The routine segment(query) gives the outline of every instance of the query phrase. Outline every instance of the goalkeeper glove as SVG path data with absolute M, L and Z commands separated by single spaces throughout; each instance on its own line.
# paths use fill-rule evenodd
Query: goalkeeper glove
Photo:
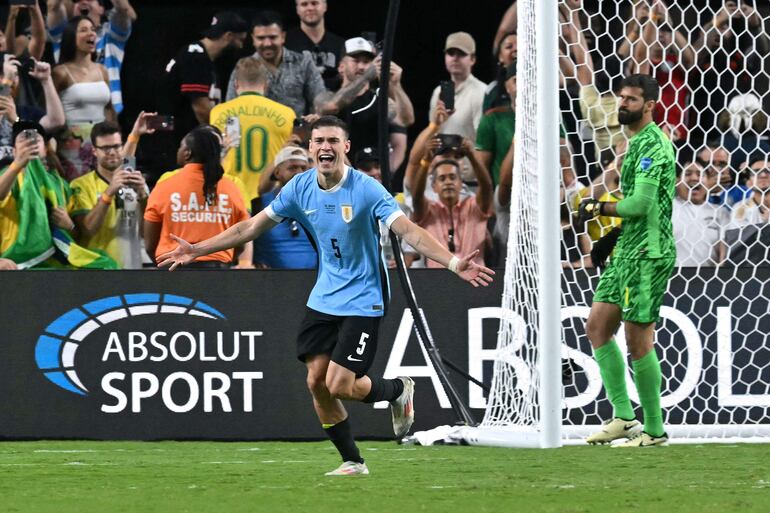
M 607 234 L 595 242 L 590 253 L 594 266 L 601 269 L 605 268 L 606 260 L 612 252 L 622 231 L 622 227 L 615 227 Z
M 578 222 L 584 223 L 588 221 L 601 214 L 602 202 L 591 198 L 587 199 L 584 199 L 580 204 L 578 211 Z

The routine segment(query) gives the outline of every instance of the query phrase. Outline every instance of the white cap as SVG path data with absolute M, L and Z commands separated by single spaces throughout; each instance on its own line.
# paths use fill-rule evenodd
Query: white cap
M 345 41 L 344 54 L 346 55 L 350 55 L 358 53 L 367 53 L 376 56 L 376 50 L 371 42 L 362 37 L 354 37 Z
M 309 160 L 306 152 L 303 148 L 295 146 L 288 146 L 281 149 L 277 154 L 274 160 L 274 167 L 278 167 L 281 164 L 289 160 L 298 160 L 308 164 Z

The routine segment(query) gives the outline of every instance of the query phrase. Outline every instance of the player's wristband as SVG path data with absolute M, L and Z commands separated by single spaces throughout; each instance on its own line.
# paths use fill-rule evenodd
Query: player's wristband
M 102 193 L 101 197 L 100 195 L 100 200 L 104 203 L 111 206 L 113 198 L 109 195 L 105 193 Z
M 451 271 L 456 274 L 458 273 L 457 267 L 459 263 L 460 259 L 456 256 L 453 256 L 450 260 L 447 266 L 447 268 Z
M 140 139 L 140 136 L 132 133 L 130 133 L 127 138 L 127 141 L 131 143 L 138 143 Z

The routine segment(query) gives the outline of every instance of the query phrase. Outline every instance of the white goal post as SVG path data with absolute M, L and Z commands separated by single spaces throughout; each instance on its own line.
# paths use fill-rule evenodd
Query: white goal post
M 617 173 L 627 139 L 605 107 L 619 78 L 634 71 L 654 74 L 663 91 L 656 120 L 675 142 L 680 176 L 673 218 L 678 256 L 656 331 L 656 347 L 663 371 L 662 402 L 664 422 L 673 443 L 732 442 L 770 442 L 770 221 L 756 213 L 766 191 L 770 205 L 770 182 L 764 186 L 752 169 L 770 169 L 767 115 L 770 97 L 768 14 L 739 6 L 739 12 L 692 5 L 677 7 L 670 2 L 639 0 L 592 3 L 594 10 L 588 13 L 574 0 L 519 0 L 515 157 L 504 291 L 497 351 L 485 415 L 479 427 L 458 429 L 450 438 L 470 444 L 546 448 L 579 442 L 612 415 L 584 328 L 599 274 L 586 259 L 586 248 L 618 221 L 607 219 L 586 228 L 575 224 L 571 215 L 582 196 L 610 201 L 619 199 Z M 633 405 L 639 407 L 629 359 L 627 382 Z M 623 352 L 626 348 L 622 327 L 616 339 Z M 570 183 L 570 172 L 584 184 Z M 560 144 L 559 125 L 566 135 Z M 752 167 L 757 154 L 765 157 Z M 607 113 L 601 119 L 602 99 Z

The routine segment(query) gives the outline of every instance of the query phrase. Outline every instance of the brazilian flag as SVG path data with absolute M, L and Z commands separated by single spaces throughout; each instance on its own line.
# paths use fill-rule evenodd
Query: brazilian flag
M 98 269 L 119 269 L 117 262 L 105 253 L 88 249 L 76 244 L 69 233 L 49 223 L 50 209 L 56 207 L 66 208 L 72 192 L 66 181 L 57 174 L 46 169 L 40 159 L 33 159 L 28 164 L 24 172 L 20 173 L 13 186 L 9 196 L 3 203 L 0 214 L 15 210 L 13 215 L 17 218 L 16 232 L 11 243 L 0 256 L 14 261 L 20 269 L 35 268 L 57 268 L 68 267 Z

